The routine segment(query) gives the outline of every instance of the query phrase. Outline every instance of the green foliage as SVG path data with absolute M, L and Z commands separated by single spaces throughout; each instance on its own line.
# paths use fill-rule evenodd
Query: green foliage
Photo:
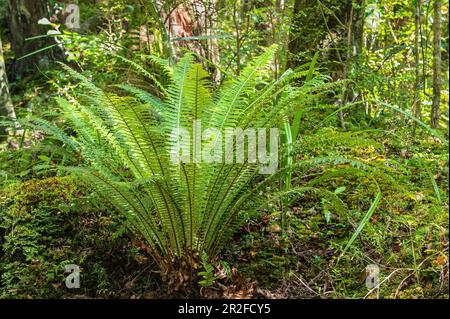
M 201 294 L 240 288 L 236 273 L 257 284 L 256 296 L 288 298 L 373 298 L 405 298 L 448 297 L 448 58 L 448 33 L 443 35 L 441 46 L 443 58 L 440 129 L 430 129 L 428 121 L 433 96 L 432 45 L 433 1 L 423 1 L 417 37 L 414 11 L 418 1 L 401 0 L 357 1 L 204 1 L 196 2 L 111 0 L 107 1 L 79 0 L 82 28 L 79 32 L 66 31 L 62 15 L 49 17 L 60 34 L 54 36 L 70 68 L 40 68 L 36 74 L 9 82 L 15 109 L 25 131 L 21 137 L 11 137 L 0 149 L 0 298 L 117 297 L 165 296 L 175 291 L 165 287 L 149 294 L 155 259 L 167 284 L 186 289 L 186 277 L 202 286 Z M 259 175 L 257 164 L 172 164 L 168 151 L 177 143 L 170 137 L 173 128 L 187 127 L 192 138 L 192 121 L 197 119 L 212 128 L 243 127 L 277 127 L 281 129 L 280 171 L 265 178 Z M 0 27 L 8 73 L 14 69 L 5 7 L 8 1 L 0 0 Z M 75 291 L 64 289 L 64 265 L 75 263 L 82 268 L 82 288 Z M 379 263 L 383 282 L 377 290 L 368 294 L 362 275 L 367 264 Z M 443 31 L 448 28 L 448 1 L 443 1 Z M 60 178 L 69 171 L 88 188 L 75 185 L 73 178 Z M 62 1 L 49 0 L 52 11 L 63 9 Z M 419 98 L 422 115 L 412 116 Z M 282 50 L 263 49 L 276 42 Z M 201 146 L 219 144 L 215 137 Z M 206 4 L 205 13 L 197 12 L 200 3 Z M 84 190 L 93 190 L 94 195 L 85 197 Z M 312 60 L 293 70 L 287 68 Z
M 19 183 L 0 190 L 0 298 L 59 298 L 63 296 L 77 297 L 105 297 L 117 295 L 119 291 L 116 287 L 135 271 L 142 272 L 139 265 L 150 257 L 133 248 L 124 236 L 116 233 L 118 221 L 113 219 L 100 208 L 98 200 L 86 195 L 81 187 L 70 177 L 56 177 Z M 65 266 L 71 264 L 79 265 L 81 270 L 81 288 L 73 290 L 65 289 Z M 127 268 L 125 275 L 122 268 Z
M 411 137 L 407 127 L 391 135 L 379 130 L 360 132 L 342 132 L 326 129 L 304 133 L 296 153 L 300 156 L 318 157 L 328 155 L 355 157 L 366 165 L 365 170 L 357 169 L 344 162 L 336 166 L 318 162 L 318 166 L 305 166 L 306 174 L 302 175 L 303 170 L 295 169 L 293 184 L 296 193 L 287 209 L 286 220 L 286 235 L 281 236 L 278 229 L 279 213 L 276 206 L 270 208 L 262 218 L 252 220 L 227 250 L 226 255 L 246 277 L 257 281 L 260 288 L 292 298 L 311 298 L 325 295 L 330 298 L 375 298 L 377 293 L 382 298 L 447 298 L 448 281 L 444 274 L 448 266 L 448 176 L 446 147 L 423 132 L 420 136 Z M 369 294 L 362 277 L 366 266 L 374 263 L 380 265 L 380 281 L 393 274 L 378 290 Z M 381 190 L 384 195 L 372 216 L 374 195 Z M 429 170 L 440 191 L 442 202 L 436 196 L 434 183 L 430 179 Z M 411 143 L 410 138 L 422 140 L 421 145 Z M 375 142 L 383 140 L 384 145 Z
M 174 257 L 180 257 L 194 251 L 205 252 L 210 256 L 216 255 L 241 223 L 258 208 L 261 202 L 259 191 L 265 183 L 255 186 L 250 183 L 258 177 L 258 166 L 246 162 L 242 164 L 202 163 L 194 164 L 184 163 L 174 164 L 170 159 L 170 153 L 176 143 L 171 135 L 176 129 L 185 128 L 192 134 L 192 122 L 197 119 L 222 132 L 226 128 L 246 127 L 267 128 L 280 126 L 284 117 L 296 110 L 291 107 L 291 102 L 300 98 L 305 101 L 309 95 L 325 92 L 322 77 L 314 77 L 300 87 L 291 87 L 289 82 L 298 75 L 289 71 L 277 81 L 270 80 L 271 73 L 268 67 L 276 48 L 271 48 L 246 68 L 239 77 L 227 80 L 219 90 L 212 93 L 206 80 L 208 75 L 199 64 L 194 63 L 192 55 L 185 55 L 168 73 L 172 83 L 163 91 L 167 93 L 162 99 L 127 85 L 120 88 L 137 94 L 137 98 L 122 96 L 102 90 L 74 71 L 66 69 L 79 82 L 80 89 L 67 99 L 58 98 L 58 103 L 77 135 L 68 137 L 62 130 L 50 130 L 46 124 L 42 128 L 58 137 L 68 148 L 81 151 L 88 167 L 66 168 L 77 175 L 123 215 L 131 229 L 145 237 L 154 257 L 163 266 Z M 202 142 L 202 149 L 219 145 L 218 137 Z M 281 92 L 288 93 L 275 105 L 272 98 Z M 144 76 L 149 74 L 132 64 Z M 156 82 L 156 78 L 150 75 L 150 80 Z M 163 69 L 168 69 L 168 65 L 162 64 Z M 260 86 L 265 80 L 268 84 Z
M 76 192 L 72 186 L 55 179 L 41 182 L 30 182 L 21 189 L 13 187 L 1 193 L 1 198 L 0 206 L 3 213 L 0 217 L 1 250 L 0 259 L 0 297 L 26 297 L 27 293 L 36 297 L 54 295 L 55 290 L 51 283 L 60 285 L 64 277 L 64 263 L 70 264 L 70 260 L 59 260 L 58 255 L 63 253 L 63 247 L 50 251 L 46 251 L 46 247 L 51 243 L 51 238 L 64 231 L 61 227 L 63 216 L 70 210 L 69 206 L 72 199 L 72 194 Z
M 203 287 L 207 288 L 212 286 L 213 285 L 215 280 L 220 278 L 214 275 L 215 269 L 208 261 L 209 256 L 205 253 L 203 253 L 201 257 L 201 262 L 204 269 L 197 274 L 201 277 L 201 281 L 200 279 L 199 284 Z

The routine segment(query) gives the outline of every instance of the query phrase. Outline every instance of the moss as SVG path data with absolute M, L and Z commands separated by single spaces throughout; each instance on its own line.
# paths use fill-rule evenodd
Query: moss
M 141 252 L 132 249 L 130 238 L 125 235 L 117 234 L 118 221 L 106 211 L 95 206 L 90 195 L 83 192 L 70 177 L 57 177 L 41 180 L 32 180 L 11 186 L 0 192 L 0 298 L 31 298 L 92 297 L 110 297 L 116 295 L 125 281 L 142 266 L 137 260 L 144 257 Z M 65 286 L 65 267 L 69 264 L 79 265 L 81 272 L 81 288 L 69 290 Z
M 314 185 L 329 190 L 342 186 L 347 187 L 339 196 L 346 205 L 346 211 L 340 214 L 331 202 L 322 201 L 319 194 L 306 194 L 291 203 L 287 217 L 287 230 L 284 236 L 272 230 L 268 225 L 279 223 L 279 213 L 268 213 L 260 219 L 252 221 L 252 228 L 245 227 L 226 255 L 242 274 L 258 284 L 259 288 L 285 298 L 363 298 L 370 292 L 365 285 L 365 269 L 370 264 L 380 264 L 380 282 L 385 279 L 378 292 L 380 298 L 448 298 L 448 227 L 449 223 L 448 206 L 448 157 L 439 155 L 440 145 L 428 145 L 434 152 L 421 153 L 417 150 L 406 159 L 401 153 L 407 142 L 401 134 L 394 140 L 385 140 L 385 149 L 368 149 L 364 146 L 354 145 L 352 152 L 359 158 L 365 158 L 367 164 L 388 162 L 388 166 L 383 166 L 383 170 L 373 171 L 366 175 L 344 174 L 327 175 Z M 370 206 L 374 196 L 379 189 L 384 197 L 371 219 L 364 227 L 358 238 L 339 260 L 341 253 Z M 440 201 L 436 194 L 426 166 L 432 172 L 440 193 Z M 331 218 L 327 221 L 324 215 L 325 208 L 331 212 Z M 376 291 L 366 297 L 377 298 Z M 325 174 L 317 166 L 318 173 Z M 331 151 L 324 148 L 323 153 Z M 385 170 L 389 166 L 394 169 Z M 398 151 L 392 152 L 395 147 Z

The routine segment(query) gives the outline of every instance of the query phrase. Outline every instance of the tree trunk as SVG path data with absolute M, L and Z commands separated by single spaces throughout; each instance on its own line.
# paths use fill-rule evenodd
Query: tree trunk
M 8 119 L 14 119 L 16 118 L 12 102 L 10 96 L 4 60 L 1 37 L 0 40 L 0 121 Z M 0 124 L 0 142 L 6 140 L 7 136 L 7 126 Z
M 348 28 L 347 34 L 346 57 L 344 63 L 344 73 L 343 78 L 346 80 L 352 67 L 359 63 L 358 59 L 362 58 L 365 14 L 365 0 L 353 0 L 352 2 L 347 24 Z M 345 84 L 345 86 L 348 91 L 347 98 L 344 99 L 345 104 L 351 98 L 352 102 L 359 98 L 359 94 L 354 85 L 349 84 Z
M 431 125 L 434 129 L 439 127 L 440 113 L 440 108 L 441 88 L 442 84 L 441 73 L 441 17 L 442 1 L 438 1 L 440 0 L 434 2 L 433 37 L 433 98 L 431 114 Z
M 301 58 L 297 55 L 305 52 L 308 48 L 306 45 L 310 42 L 305 41 L 306 34 L 301 33 L 304 28 L 304 23 L 306 20 L 302 13 L 308 11 L 312 8 L 317 4 L 315 0 L 295 0 L 294 3 L 291 23 L 291 27 L 288 47 L 287 54 L 287 68 L 294 68 L 300 64 Z M 303 26 L 301 25 L 303 20 Z
M 236 37 L 235 35 L 236 47 L 236 51 L 235 55 L 236 61 L 236 74 L 240 76 L 241 68 L 241 26 L 238 19 L 238 0 L 234 0 L 233 5 L 233 24 L 234 22 Z
M 352 0 L 350 4 L 350 10 L 347 23 L 347 34 L 346 53 L 345 60 L 341 61 L 343 64 L 343 73 L 342 78 L 347 79 L 352 68 L 352 67 L 358 63 L 354 58 L 360 58 L 363 50 L 364 21 L 365 15 L 365 0 Z M 347 82 L 344 82 L 342 93 L 340 100 L 339 106 L 342 107 L 349 102 L 353 102 L 357 99 L 359 99 L 359 93 L 354 86 Z M 345 130 L 345 120 L 343 112 L 339 111 L 338 116 L 341 128 Z
M 338 1 L 332 0 L 295 0 L 293 7 L 289 40 L 287 62 L 287 67 L 293 68 L 304 63 L 308 62 L 317 50 L 321 49 L 328 55 L 327 59 L 331 61 L 338 59 L 335 55 L 340 54 L 335 48 L 341 45 L 344 40 L 346 24 L 352 4 L 351 0 Z
M 352 39 L 353 55 L 357 56 L 361 54 L 363 50 L 363 43 L 365 18 L 366 4 L 366 0 L 357 0 L 354 1 L 356 9 L 353 18 L 353 35 Z
M 422 15 L 421 0 L 417 0 L 417 3 L 415 9 L 415 36 L 414 43 L 415 65 L 415 94 L 413 112 L 414 116 L 420 119 L 422 111 L 421 92 L 421 83 L 420 60 L 420 47 L 421 39 L 420 26 Z
M 27 37 L 28 38 L 46 34 L 47 29 L 37 22 L 43 18 L 48 18 L 49 14 L 49 9 L 47 0 L 8 0 L 9 8 L 9 26 L 11 33 L 11 47 L 15 55 L 16 60 L 14 64 L 12 68 L 12 74 L 16 76 L 21 76 L 27 72 L 32 71 L 38 63 L 49 51 L 41 52 L 21 60 L 17 60 L 26 55 L 49 46 L 50 40 L 46 38 L 26 41 Z

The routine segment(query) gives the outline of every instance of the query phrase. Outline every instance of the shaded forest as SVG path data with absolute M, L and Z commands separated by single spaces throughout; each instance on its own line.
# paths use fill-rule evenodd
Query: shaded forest
M 96 0 L 0 0 L 0 299 L 97 298 L 147 299 L 162 298 L 290 299 L 318 298 L 325 299 L 427 299 L 448 298 L 449 165 L 449 3 L 445 0 Z

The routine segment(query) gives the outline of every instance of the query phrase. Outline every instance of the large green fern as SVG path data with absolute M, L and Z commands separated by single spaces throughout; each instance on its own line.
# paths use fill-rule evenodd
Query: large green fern
M 262 176 L 259 172 L 259 166 L 254 163 L 203 163 L 175 163 L 170 159 L 172 149 L 178 141 L 171 134 L 178 128 L 187 128 L 193 137 L 192 121 L 201 120 L 205 126 L 223 131 L 228 128 L 278 128 L 296 111 L 292 105 L 300 99 L 304 100 L 326 91 L 325 78 L 320 76 L 311 78 L 301 86 L 295 87 L 289 83 L 306 73 L 308 68 L 301 68 L 296 72 L 289 70 L 277 80 L 272 80 L 270 67 L 276 47 L 272 47 L 250 64 L 239 77 L 229 79 L 218 89 L 213 90 L 206 73 L 191 54 L 187 54 L 173 67 L 156 59 L 172 82 L 168 87 L 154 82 L 154 87 L 160 87 L 162 98 L 127 84 L 118 85 L 111 91 L 102 90 L 82 75 L 66 67 L 68 73 L 79 82 L 79 89 L 64 98 L 57 99 L 59 105 L 75 134 L 67 135 L 60 129 L 47 129 L 84 158 L 86 166 L 67 168 L 124 215 L 130 228 L 144 237 L 155 260 L 164 268 L 178 258 L 197 252 L 204 252 L 211 256 L 217 254 L 246 217 L 257 211 L 261 203 L 261 191 L 265 182 L 275 176 Z M 153 82 L 158 80 L 135 63 L 129 65 Z M 217 138 L 202 143 L 217 144 Z

